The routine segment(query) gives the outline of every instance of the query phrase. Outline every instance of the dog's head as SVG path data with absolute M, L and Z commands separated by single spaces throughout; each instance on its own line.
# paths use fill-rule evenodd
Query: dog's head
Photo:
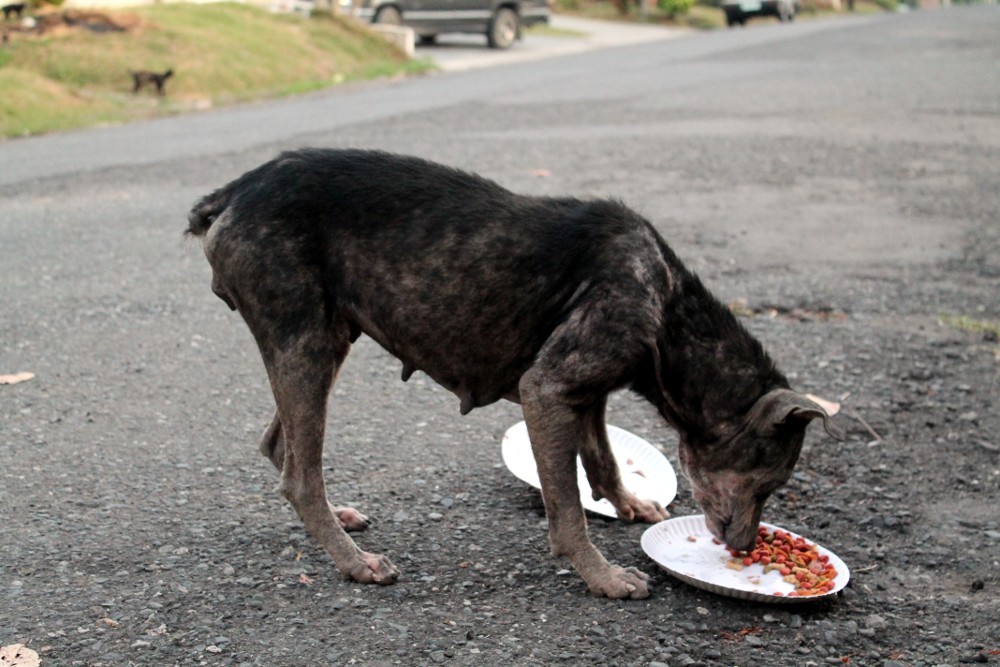
M 787 482 L 801 451 L 806 427 L 813 419 L 822 418 L 827 432 L 839 439 L 844 438 L 821 407 L 805 397 L 787 389 L 776 389 L 762 396 L 747 414 L 737 434 L 728 441 L 694 446 L 682 437 L 679 452 L 682 470 L 692 484 L 694 497 L 704 512 L 708 528 L 715 537 L 734 549 L 749 550 L 754 544 L 764 505 L 768 497 Z

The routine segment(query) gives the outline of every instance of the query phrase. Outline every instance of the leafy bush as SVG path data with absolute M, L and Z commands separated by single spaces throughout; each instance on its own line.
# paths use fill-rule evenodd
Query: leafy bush
M 685 14 L 689 11 L 694 4 L 695 0 L 657 0 L 658 7 L 670 18 Z

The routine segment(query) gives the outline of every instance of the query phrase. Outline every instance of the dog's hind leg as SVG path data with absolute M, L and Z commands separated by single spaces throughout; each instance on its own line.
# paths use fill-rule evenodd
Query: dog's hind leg
M 398 571 L 385 556 L 361 551 L 347 534 L 327 499 L 322 462 L 327 398 L 337 372 L 350 347 L 348 325 L 328 322 L 321 307 L 311 311 L 305 308 L 293 313 L 281 312 L 282 337 L 276 340 L 273 314 L 264 320 L 248 319 L 248 323 L 258 342 L 277 405 L 277 414 L 261 447 L 273 462 L 281 462 L 280 492 L 292 504 L 310 533 L 329 553 L 340 571 L 349 578 L 362 583 L 391 584 L 398 577 Z M 285 301 L 272 293 L 271 297 L 286 305 L 297 300 Z
M 566 390 L 572 387 L 553 379 L 550 370 L 533 367 L 521 378 L 520 391 L 523 410 L 539 474 L 549 527 L 550 544 L 553 555 L 569 557 L 574 567 L 594 594 L 614 598 L 648 598 L 648 576 L 634 568 L 612 566 L 589 540 L 576 477 L 576 457 L 581 444 L 588 436 L 588 423 L 585 415 L 569 401 Z
M 605 413 L 606 401 L 602 400 L 586 413 L 587 431 L 586 436 L 581 445 L 580 454 L 595 500 L 606 498 L 613 504 L 620 519 L 628 521 L 641 521 L 653 523 L 669 518 L 669 514 L 658 502 L 640 499 L 623 485 L 620 472 L 611 449 L 605 422 Z
M 285 440 L 280 418 L 278 413 L 276 412 L 272 421 L 261 439 L 260 448 L 261 453 L 270 460 L 280 473 L 284 469 Z M 370 520 L 355 508 L 347 507 L 335 507 L 331 506 L 332 510 L 343 528 L 348 532 L 361 531 L 370 526 Z

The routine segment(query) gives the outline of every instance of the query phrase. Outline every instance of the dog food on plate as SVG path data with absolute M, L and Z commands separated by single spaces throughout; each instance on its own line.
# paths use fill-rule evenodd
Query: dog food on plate
M 787 596 L 806 596 L 821 595 L 834 589 L 837 572 L 827 556 L 819 554 L 816 546 L 801 537 L 794 537 L 785 531 L 777 529 L 772 532 L 762 525 L 758 531 L 757 541 L 753 550 L 748 552 L 727 548 L 732 558 L 727 562 L 727 567 L 738 570 L 758 564 L 762 566 L 764 574 L 777 569 L 785 581 L 795 586 L 795 590 L 789 592 Z M 773 594 L 781 596 L 780 591 Z

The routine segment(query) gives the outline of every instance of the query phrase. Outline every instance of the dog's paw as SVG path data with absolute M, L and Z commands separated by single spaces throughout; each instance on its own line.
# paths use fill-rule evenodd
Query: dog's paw
M 636 521 L 650 523 L 655 523 L 667 519 L 670 515 L 658 501 L 642 500 L 629 492 L 621 503 L 616 506 L 616 511 L 620 519 L 631 522 Z
M 362 583 L 373 583 L 381 585 L 394 584 L 400 573 L 386 556 L 379 554 L 374 554 L 363 551 L 359 553 L 360 559 L 345 573 L 351 580 Z
M 625 568 L 611 565 L 608 570 L 594 581 L 587 584 L 594 595 L 616 599 L 643 599 L 649 597 L 650 593 L 648 583 L 650 576 L 633 567 Z
M 342 508 L 331 508 L 334 514 L 343 529 L 348 532 L 356 532 L 365 530 L 371 523 L 369 518 L 355 509 L 350 507 L 344 507 Z

